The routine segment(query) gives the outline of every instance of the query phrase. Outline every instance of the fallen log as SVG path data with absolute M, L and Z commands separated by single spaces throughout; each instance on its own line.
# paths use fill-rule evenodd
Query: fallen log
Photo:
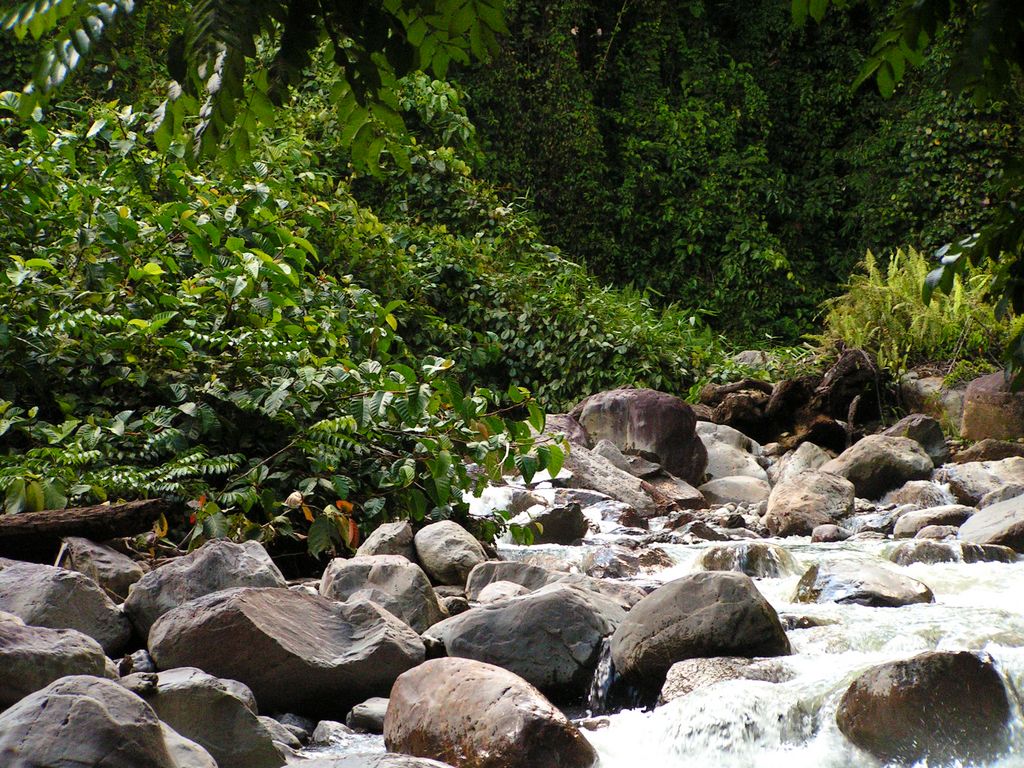
M 161 515 L 171 511 L 173 505 L 162 499 L 147 499 L 114 504 L 0 515 L 0 556 L 19 559 L 52 561 L 63 537 L 77 536 L 99 541 L 142 533 L 151 528 Z

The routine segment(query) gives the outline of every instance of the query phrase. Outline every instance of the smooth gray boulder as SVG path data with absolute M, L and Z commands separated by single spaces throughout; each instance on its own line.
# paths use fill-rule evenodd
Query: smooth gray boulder
M 143 577 L 146 572 L 139 563 L 111 547 L 80 537 L 68 537 L 63 540 L 67 548 L 67 567 L 82 573 L 91 578 L 113 599 L 118 602 L 123 602 L 127 596 L 130 586 Z
M 705 473 L 713 480 L 736 476 L 747 476 L 768 482 L 768 475 L 757 459 L 762 453 L 761 445 L 732 427 L 706 422 L 697 422 L 696 431 L 707 451 L 708 458 Z
M 852 536 L 853 532 L 843 527 L 833 524 L 823 524 L 814 527 L 811 533 L 811 539 L 812 543 L 831 543 L 844 541 Z
M 116 671 L 98 643 L 93 639 L 75 630 L 28 626 L 12 614 L 0 614 L 0 711 L 56 680 L 69 675 L 89 675 L 98 677 L 117 678 Z
M 884 505 L 913 505 L 923 508 L 946 506 L 956 503 L 956 499 L 946 485 L 934 483 L 927 480 L 912 480 L 885 495 L 880 502 Z
M 936 470 L 932 478 L 935 482 L 948 483 L 952 492 L 960 503 L 970 506 L 977 506 L 985 495 L 1011 484 L 1024 485 L 1024 457 L 1015 456 L 1001 460 L 973 462 L 958 464 L 948 464 Z
M 604 638 L 611 634 L 626 616 L 626 611 L 616 602 L 598 593 L 572 586 L 555 583 L 523 596 L 477 607 L 434 626 L 426 635 L 443 643 L 448 656 L 473 659 L 509 670 L 553 698 L 568 699 L 585 692 L 590 683 Z
M 698 489 L 710 505 L 721 505 L 733 503 L 755 505 L 767 500 L 772 489 L 766 479 L 757 478 L 749 476 L 735 476 L 716 479 L 703 484 Z
M 790 477 L 805 472 L 818 469 L 833 458 L 828 452 L 811 442 L 803 442 L 794 450 L 787 453 L 776 463 L 769 467 L 768 472 L 770 482 L 775 486 Z
M 335 558 L 329 563 L 322 576 L 318 593 L 324 597 L 343 602 L 351 600 L 368 600 L 381 606 L 403 621 L 419 633 L 448 616 L 424 571 L 417 565 L 398 555 L 376 555 L 372 556 L 357 556 L 349 559 Z
M 924 539 L 915 539 L 900 543 L 888 553 L 888 559 L 899 565 L 910 565 L 916 563 L 960 562 L 965 563 L 990 562 L 1015 562 L 1017 553 L 1007 547 L 992 545 L 981 545 L 958 541 L 936 541 Z
M 814 603 L 833 602 L 843 604 L 857 604 L 874 607 L 895 607 L 913 604 L 934 602 L 934 596 L 930 588 L 921 582 L 869 561 L 856 561 L 845 560 L 813 564 L 799 581 L 793 602 Z
M 854 512 L 854 484 L 843 477 L 815 470 L 808 470 L 798 474 L 788 474 L 773 488 L 769 496 L 763 522 L 773 536 L 811 535 L 818 526 L 832 524 Z
M 648 518 L 658 515 L 661 511 L 658 501 L 649 491 L 651 484 L 617 467 L 609 460 L 583 447 L 574 445 L 565 458 L 564 468 L 572 474 L 568 482 L 572 488 L 596 491 L 633 508 L 641 517 Z
M 79 572 L 40 564 L 16 562 L 0 569 L 0 610 L 16 615 L 27 624 L 55 629 L 74 629 L 96 640 L 107 655 L 114 656 L 125 648 L 131 635 L 131 628 L 123 612 L 92 579 Z
M 448 585 L 464 585 L 470 571 L 477 565 L 486 561 L 487 556 L 479 542 L 461 526 L 452 521 L 446 520 L 427 525 L 415 534 L 414 541 L 417 557 L 425 572 L 437 583 Z
M 950 452 L 945 440 L 945 436 L 938 420 L 928 415 L 917 413 L 904 417 L 881 433 L 886 436 L 903 437 L 916 440 L 932 459 L 934 466 L 939 467 L 950 460 Z
M 354 730 L 377 734 L 383 734 L 383 725 L 389 701 L 386 697 L 374 697 L 354 706 L 346 718 L 346 725 Z
M 239 544 L 223 539 L 213 539 L 190 553 L 153 570 L 133 585 L 123 608 L 141 636 L 146 637 L 155 621 L 166 612 L 192 599 L 222 590 L 238 587 L 287 587 L 286 581 L 261 544 L 255 540 Z
M 590 532 L 589 524 L 579 504 L 571 503 L 566 505 L 553 507 L 537 512 L 524 513 L 517 522 L 535 524 L 533 544 L 556 544 L 567 545 L 576 544 Z
M 688 658 L 715 656 L 777 656 L 790 654 L 790 644 L 776 612 L 746 575 L 730 572 L 704 572 L 683 577 L 660 587 L 635 605 L 612 636 L 611 653 L 617 670 L 626 679 L 652 692 L 660 690 L 671 664 Z
M 341 718 L 355 704 L 372 696 L 384 696 L 397 676 L 424 660 L 424 644 L 411 628 L 380 607 L 367 601 L 342 603 L 294 591 L 271 588 L 236 588 L 196 598 L 170 611 L 156 621 L 149 635 L 150 652 L 161 670 L 191 665 L 217 677 L 237 680 L 250 687 L 262 710 L 293 712 L 315 718 Z
M 396 555 L 404 557 L 412 562 L 416 562 L 416 556 L 413 541 L 414 536 L 412 527 L 409 520 L 389 523 L 383 523 L 374 530 L 358 548 L 356 552 L 356 556 L 383 555 Z
M 913 538 L 923 528 L 933 525 L 946 525 L 957 526 L 961 525 L 976 512 L 975 508 L 956 504 L 952 504 L 911 511 L 901 515 L 896 521 L 893 531 L 894 538 Z
M 155 713 L 142 699 L 116 682 L 92 676 L 66 676 L 26 697 L 0 714 L 0 764 L 8 768 L 142 768 L 183 768 L 172 755 L 201 754 L 198 750 L 169 749 L 164 729 Z
M 507 670 L 469 659 L 445 658 L 428 661 L 398 678 L 393 688 L 384 727 L 385 744 L 389 750 L 446 761 L 459 768 L 593 768 L 598 760 L 596 752 L 575 726 L 536 689 Z
M 479 601 L 482 590 L 492 582 L 507 581 L 522 585 L 531 592 L 550 584 L 559 583 L 577 586 L 605 595 L 614 599 L 627 609 L 643 598 L 645 593 L 634 585 L 596 578 L 580 574 L 556 571 L 536 565 L 515 561 L 489 561 L 474 568 L 466 582 L 466 597 L 473 602 Z
M 184 737 L 201 745 L 216 761 L 219 768 L 278 768 L 286 762 L 274 745 L 271 734 L 258 718 L 253 703 L 252 694 L 247 690 L 240 692 L 241 683 L 221 680 L 193 667 L 184 667 L 153 673 L 132 674 L 122 679 L 122 684 L 142 697 L 153 709 L 159 718 Z
M 478 602 L 484 604 L 496 602 L 523 595 L 531 591 L 524 586 L 508 581 L 497 581 L 486 585 L 479 593 L 478 598 Z
M 959 529 L 958 538 L 962 541 L 985 545 L 991 544 L 1009 547 L 1018 552 L 1024 552 L 1024 495 L 991 505 L 977 512 L 966 520 Z
M 898 487 L 910 480 L 928 479 L 934 467 L 932 459 L 917 441 L 903 437 L 893 437 L 875 434 L 865 437 L 834 459 L 821 466 L 820 471 L 838 475 L 851 481 L 859 498 L 878 499 L 888 491 Z

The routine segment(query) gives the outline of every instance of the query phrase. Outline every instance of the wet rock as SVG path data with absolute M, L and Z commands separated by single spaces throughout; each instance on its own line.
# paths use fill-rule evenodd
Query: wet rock
M 914 538 L 917 539 L 943 540 L 948 539 L 955 539 L 959 530 L 959 526 L 940 525 L 929 525 L 922 528 L 915 534 Z
M 279 745 L 283 745 L 293 750 L 301 749 L 305 739 L 300 739 L 299 735 L 302 731 L 285 725 L 273 718 L 268 716 L 258 716 L 258 720 L 263 726 L 270 736 L 273 743 L 275 743 L 275 749 Z M 303 735 L 308 739 L 309 732 L 307 730 Z
M 680 399 L 668 394 L 649 389 L 616 389 L 595 394 L 581 401 L 571 413 L 594 441 L 606 439 L 616 445 L 623 453 L 644 456 L 658 463 L 668 472 L 692 484 L 700 483 L 707 463 L 707 451 L 695 431 L 696 418 L 691 407 Z
M 640 456 L 627 456 L 621 452 L 617 446 L 607 439 L 601 439 L 592 449 L 594 453 L 607 459 L 617 467 L 639 478 L 645 478 L 663 471 L 659 464 L 649 461 Z
M 388 706 L 389 699 L 381 697 L 374 697 L 354 706 L 346 718 L 346 725 L 354 730 L 377 734 L 382 734 L 384 720 Z
M 1012 457 L 1024 457 L 1024 444 L 1002 440 L 986 438 L 957 453 L 952 462 L 959 464 L 984 461 L 997 461 Z
M 637 575 L 640 570 L 640 556 L 624 546 L 611 545 L 589 551 L 584 555 L 581 565 L 583 572 L 589 576 L 602 579 L 611 578 L 629 578 Z
M 946 485 L 941 485 L 925 480 L 914 480 L 906 483 L 902 486 L 886 494 L 880 502 L 884 505 L 913 505 L 923 508 L 944 506 L 955 503 L 955 498 Z
M 486 585 L 479 593 L 478 598 L 478 602 L 483 604 L 492 603 L 527 594 L 531 591 L 520 584 L 509 581 L 497 581 Z M 467 611 L 469 607 L 467 603 Z
M 983 509 L 994 504 L 1024 495 L 1024 484 L 1011 483 L 989 492 L 984 495 L 979 501 L 977 505 L 978 509 Z
M 874 499 L 910 480 L 927 479 L 931 474 L 933 467 L 932 459 L 916 441 L 906 438 L 881 435 L 871 435 L 864 438 L 834 459 L 823 465 L 819 470 L 844 477 L 853 483 L 857 496 Z
M 937 482 L 948 483 L 952 492 L 960 503 L 975 507 L 984 495 L 1010 484 L 1024 484 L 1024 457 L 1011 457 L 997 461 L 988 461 L 946 465 L 936 470 L 932 479 Z
M 319 591 L 323 597 L 344 602 L 354 600 L 368 600 L 381 606 L 403 621 L 419 633 L 448 616 L 423 570 L 401 555 L 376 555 L 333 559 L 324 571 Z
M 850 530 L 856 535 L 867 534 L 879 534 L 883 538 L 891 534 L 899 517 L 907 512 L 903 509 L 890 509 L 851 516 L 844 521 L 844 526 Z
M 1018 552 L 1024 552 L 1024 496 L 993 504 L 977 512 L 966 520 L 959 529 L 958 538 L 963 541 L 979 544 L 993 544 L 1009 547 Z
M 630 585 L 596 579 L 580 574 L 573 574 L 515 561 L 489 561 L 478 566 L 472 571 L 466 585 L 466 593 L 469 600 L 475 602 L 479 600 L 481 591 L 490 583 L 498 581 L 509 581 L 524 586 L 531 592 L 549 584 L 562 583 L 574 585 L 612 597 L 628 608 L 643 598 L 643 593 Z
M 161 723 L 151 708 L 140 698 L 116 682 L 92 676 L 65 677 L 26 697 L 0 714 L 0 762 L 13 768 L 75 768 L 79 766 L 102 766 L 106 768 L 181 768 L 170 752 Z
M 768 482 L 767 473 L 757 460 L 762 453 L 761 446 L 748 437 L 732 427 L 708 422 L 699 422 L 696 428 L 697 433 L 707 449 L 708 457 L 706 472 L 712 480 L 736 476 L 748 476 Z
M 814 527 L 811 533 L 811 539 L 812 543 L 818 543 L 839 542 L 848 539 L 853 535 L 851 531 L 838 525 L 830 524 L 822 524 Z
M 657 571 L 672 567 L 676 564 L 670 555 L 663 549 L 656 547 L 649 547 L 641 550 L 638 555 L 641 568 L 648 571 Z
M 189 554 L 176 559 L 147 574 L 134 584 L 124 605 L 124 609 L 140 636 L 146 638 L 153 624 L 161 615 L 191 599 L 233 587 L 287 587 L 285 579 L 260 543 L 253 541 L 237 544 L 224 539 L 213 539 Z
M 700 558 L 700 566 L 709 571 L 734 571 L 758 578 L 778 578 L 787 574 L 797 572 L 798 566 L 794 558 L 784 549 L 776 545 L 758 542 L 744 543 L 710 546 Z
M 96 640 L 108 655 L 114 656 L 124 649 L 131 635 L 131 628 L 122 611 L 92 579 L 79 572 L 33 563 L 15 562 L 0 568 L 0 610 L 16 615 L 27 624 L 55 629 L 74 629 Z
M 368 753 L 364 754 L 350 754 L 340 757 L 322 757 L 303 761 L 298 764 L 305 768 L 453 768 L 447 763 L 442 763 L 431 759 L 392 753 Z
M 394 555 L 401 556 L 412 562 L 416 562 L 416 556 L 413 541 L 413 530 L 411 524 L 407 521 L 380 524 L 356 550 L 356 556 L 387 555 Z
M 589 533 L 588 522 L 579 504 L 570 504 L 551 508 L 535 514 L 529 514 L 529 521 L 540 525 L 539 529 L 535 528 L 533 544 L 551 544 L 568 545 L 575 544 Z
M 817 526 L 829 524 L 852 513 L 854 506 L 854 484 L 845 478 L 815 470 L 809 470 L 802 473 L 787 476 L 776 485 L 768 498 L 767 511 L 763 521 L 771 534 L 777 536 L 810 535 Z
M 726 680 L 746 679 L 777 683 L 791 679 L 793 674 L 781 659 L 753 659 L 741 657 L 713 657 L 688 659 L 673 664 L 667 673 L 665 682 L 659 695 L 658 704 L 664 704 L 687 695 L 698 689 L 707 687 Z
M 916 539 L 898 545 L 889 553 L 888 558 L 894 563 L 905 566 L 917 563 L 961 562 L 965 563 L 988 562 L 1015 562 L 1017 553 L 1006 547 L 991 545 L 981 545 L 955 541 L 935 541 L 923 539 Z
M 89 675 L 99 677 L 117 678 L 112 666 L 97 641 L 75 630 L 28 626 L 11 614 L 0 614 L 0 707 L 0 711 L 56 680 L 69 675 Z
M 716 479 L 702 485 L 698 488 L 709 504 L 720 504 L 737 503 L 754 504 L 766 500 L 771 492 L 771 488 L 766 480 L 747 476 L 735 476 Z
M 67 568 L 84 574 L 92 579 L 115 601 L 122 602 L 127 596 L 130 586 L 142 578 L 145 573 L 140 564 L 111 547 L 78 537 L 70 537 L 63 539 L 67 549 Z
M 141 673 L 156 672 L 156 666 L 147 650 L 141 649 L 118 659 L 118 673 L 123 677 L 130 674 L 137 673 Z
M 356 732 L 343 723 L 331 720 L 322 720 L 317 723 L 310 739 L 310 744 L 314 746 L 326 746 L 339 743 L 345 741 Z
M 419 562 L 430 577 L 437 583 L 452 585 L 464 585 L 469 572 L 477 565 L 486 561 L 487 557 L 480 543 L 467 531 L 455 522 L 446 520 L 427 525 L 415 534 L 414 543 Z
M 954 761 L 986 762 L 1006 747 L 1010 704 L 1003 680 L 990 660 L 965 652 L 928 652 L 914 657 L 873 667 L 855 679 L 842 698 L 836 716 L 839 730 L 856 745 L 882 760 L 896 760 L 907 764 L 926 759 L 931 765 Z
M 469 659 L 446 658 L 429 661 L 399 677 L 394 686 L 384 728 L 385 742 L 389 750 L 443 760 L 459 768 L 590 768 L 598 762 L 595 751 L 575 727 L 532 686 L 506 670 Z
M 479 606 L 434 626 L 426 634 L 427 638 L 441 640 L 448 656 L 473 659 L 509 670 L 550 696 L 566 699 L 581 695 L 589 686 L 598 658 L 603 639 L 612 633 L 626 615 L 626 611 L 616 602 L 597 593 L 566 585 L 553 584 L 529 594 L 497 603 Z
M 728 572 L 705 572 L 689 575 L 660 587 L 635 605 L 613 635 L 611 649 L 616 669 L 626 679 L 652 692 L 660 689 L 671 664 L 688 658 L 715 656 L 777 656 L 790 654 L 790 646 L 776 612 L 758 591 L 749 576 Z
M 285 763 L 274 744 L 271 734 L 259 719 L 253 705 L 251 691 L 239 691 L 240 684 L 234 681 L 224 681 L 193 668 L 178 668 L 160 672 L 155 685 L 147 688 L 141 695 L 161 719 L 183 736 L 199 744 L 212 755 L 220 768 L 277 768 Z M 129 690 L 140 691 L 134 685 L 140 676 L 132 674 L 122 682 Z
M 775 485 L 790 477 L 807 471 L 816 470 L 833 458 L 828 452 L 811 442 L 803 442 L 796 449 L 787 453 L 777 462 L 768 469 L 769 480 Z
M 648 483 L 617 467 L 605 458 L 583 448 L 575 447 L 565 458 L 564 467 L 572 474 L 568 484 L 573 488 L 597 491 L 636 510 L 639 515 L 649 518 L 659 514 L 659 501 L 648 491 L 654 487 Z M 668 499 L 664 499 L 665 505 L 669 503 Z
M 934 602 L 933 592 L 920 581 L 894 572 L 884 567 L 868 561 L 851 561 L 846 560 L 820 563 L 811 566 L 797 584 L 794 602 L 817 603 L 833 602 L 843 604 L 857 604 L 875 607 L 895 607 L 912 604 Z
M 263 710 L 294 712 L 312 717 L 343 716 L 353 704 L 375 695 L 386 695 L 395 677 L 424 659 L 424 644 L 409 627 L 375 604 L 365 601 L 341 603 L 288 590 L 240 588 L 199 597 L 165 614 L 154 624 L 149 637 L 150 650 L 160 669 L 193 665 L 214 676 L 241 681 L 251 689 Z
M 949 526 L 959 526 L 977 511 L 972 507 L 953 504 L 933 507 L 905 513 L 896 520 L 893 532 L 895 538 L 912 538 L 924 527 L 936 525 Z
M 948 461 L 950 457 L 950 452 L 946 443 L 944 433 L 938 420 L 925 414 L 917 413 L 906 416 L 892 426 L 884 430 L 881 434 L 888 436 L 910 438 L 920 444 L 932 459 L 934 466 L 940 466 Z
M 969 440 L 982 440 L 987 438 L 1002 439 L 1014 439 L 1024 436 L 1024 393 L 1011 391 L 1007 377 L 1003 371 L 973 379 L 968 385 L 964 397 L 964 409 L 961 424 L 961 436 Z
M 645 480 L 654 491 L 654 495 L 663 498 L 680 509 L 703 509 L 708 506 L 708 502 L 699 490 L 683 480 L 667 473 L 663 472 L 649 477 Z

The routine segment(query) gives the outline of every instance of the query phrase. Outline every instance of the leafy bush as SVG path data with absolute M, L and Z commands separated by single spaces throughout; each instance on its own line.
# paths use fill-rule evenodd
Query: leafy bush
M 985 298 L 991 276 L 981 271 L 972 272 L 963 280 L 958 279 L 949 295 L 937 296 L 927 305 L 922 298 L 923 280 L 934 265 L 921 253 L 912 248 L 896 251 L 886 262 L 880 263 L 870 251 L 866 254 L 861 271 L 854 274 L 845 293 L 825 303 L 824 331 L 820 339 L 825 345 L 840 341 L 852 347 L 861 347 L 874 353 L 881 365 L 898 372 L 925 362 L 961 360 L 991 360 L 998 355 L 1007 336 L 1013 330 L 995 319 L 993 308 Z

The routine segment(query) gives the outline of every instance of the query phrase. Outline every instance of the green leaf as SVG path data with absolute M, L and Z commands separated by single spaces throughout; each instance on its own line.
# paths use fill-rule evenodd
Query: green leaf
M 531 401 L 528 405 L 529 423 L 537 432 L 543 432 L 546 421 L 546 417 L 544 412 L 535 402 Z
M 203 519 L 202 524 L 203 535 L 208 539 L 215 539 L 226 538 L 228 535 L 228 521 L 225 515 L 221 511 L 217 511 Z
M 307 546 L 310 554 L 316 557 L 325 552 L 334 549 L 337 535 L 337 527 L 334 522 L 327 517 L 322 515 L 316 518 L 309 528 L 307 536 Z

